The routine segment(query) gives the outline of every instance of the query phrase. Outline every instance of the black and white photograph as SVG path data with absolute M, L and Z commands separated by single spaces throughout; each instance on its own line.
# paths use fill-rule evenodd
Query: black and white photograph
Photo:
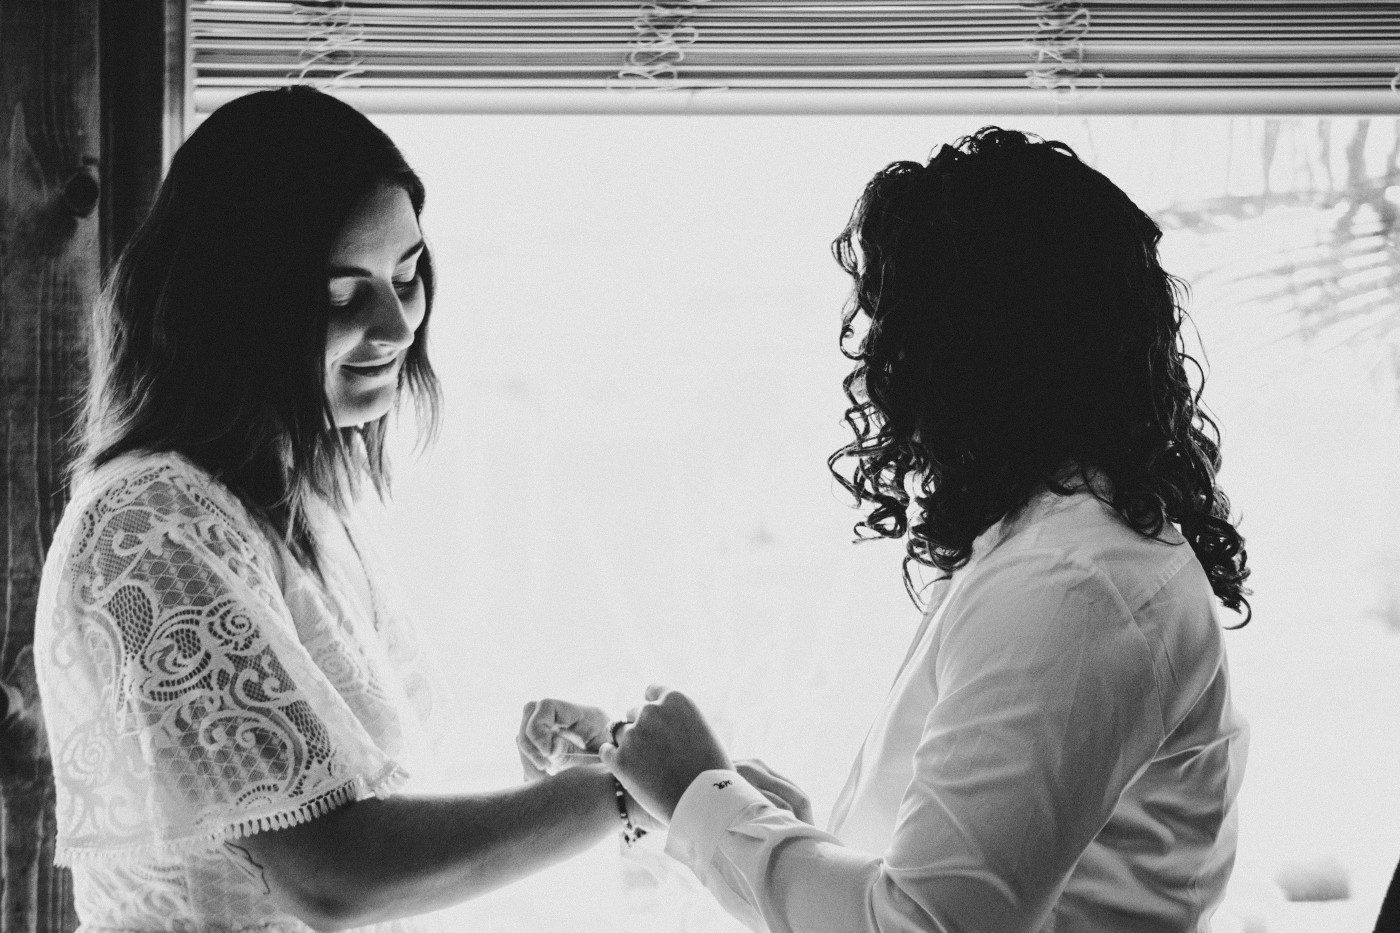
M 0 933 L 1400 933 L 1400 0 L 0 0 L 0 564 Z

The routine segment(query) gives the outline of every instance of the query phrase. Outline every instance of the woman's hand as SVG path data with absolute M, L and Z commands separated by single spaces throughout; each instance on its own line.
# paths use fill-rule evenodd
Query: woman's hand
M 602 760 L 636 800 L 661 820 L 669 823 L 678 801 L 696 777 L 706 770 L 734 768 L 729 757 L 694 702 L 681 693 L 654 684 L 646 693 L 648 702 L 629 716 L 630 722 L 618 730 L 616 746 L 608 737 L 600 750 Z
M 735 770 L 775 805 L 794 814 L 798 819 L 809 824 L 814 824 L 810 801 L 804 792 L 788 779 L 774 771 L 758 758 L 736 762 Z
M 603 743 L 610 740 L 607 730 L 610 718 L 602 709 L 549 698 L 525 704 L 517 744 L 526 780 L 535 780 L 584 762 L 596 762 L 598 750 Z

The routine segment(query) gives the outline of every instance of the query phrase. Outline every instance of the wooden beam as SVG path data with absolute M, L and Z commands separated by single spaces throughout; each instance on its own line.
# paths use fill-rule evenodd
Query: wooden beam
M 98 214 L 99 189 L 98 0 L 8 0 L 0 4 L 0 446 L 5 458 L 0 484 L 0 565 L 6 584 L 0 599 L 0 677 L 7 713 L 0 727 L 0 926 L 7 933 L 65 933 L 76 927 L 69 874 L 53 867 L 54 792 L 34 673 L 32 645 L 36 598 L 44 556 L 65 502 L 66 441 L 81 373 L 84 326 L 99 283 Z
M 188 111 L 187 0 L 104 0 L 74 0 L 0 0 L 0 452 L 0 567 L 6 584 L 0 594 L 0 929 L 7 933 L 70 933 L 77 925 L 69 873 L 52 865 L 56 835 L 52 770 L 34 673 L 33 640 L 37 595 L 44 558 L 66 501 L 71 433 L 84 374 L 87 325 L 104 266 L 114 259 L 149 207 L 171 155 L 182 139 Z
M 100 84 L 104 178 L 101 228 L 103 267 L 108 269 L 151 205 L 166 169 L 189 124 L 193 97 L 187 93 L 190 69 L 187 0 L 103 0 L 100 24 Z

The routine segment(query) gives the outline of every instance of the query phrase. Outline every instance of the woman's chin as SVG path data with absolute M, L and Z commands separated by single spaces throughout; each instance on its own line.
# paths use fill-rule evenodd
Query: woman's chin
M 335 426 L 339 428 L 347 428 L 358 427 L 382 418 L 392 409 L 396 390 L 394 386 L 390 385 L 378 391 L 372 392 L 358 392 L 351 396 L 343 395 L 331 397 L 331 410 Z

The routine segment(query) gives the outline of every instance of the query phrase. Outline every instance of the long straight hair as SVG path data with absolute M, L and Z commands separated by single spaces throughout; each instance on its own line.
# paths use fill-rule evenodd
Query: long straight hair
M 420 216 L 425 187 L 388 136 L 354 108 L 314 89 L 299 86 L 250 94 L 230 102 L 208 117 L 178 150 L 150 212 L 114 266 L 95 311 L 90 348 L 91 373 L 74 467 L 82 473 L 130 452 L 177 452 L 212 474 L 279 535 L 298 559 L 319 572 L 318 551 L 307 510 L 314 496 L 343 509 L 366 477 L 382 497 L 390 479 L 384 448 L 388 416 L 353 428 L 335 428 L 325 388 L 325 349 L 330 308 L 326 274 L 332 244 L 353 209 L 366 196 L 383 185 L 402 187 Z M 426 248 L 418 262 L 428 308 L 399 374 L 399 399 L 410 395 L 417 410 L 421 441 L 435 435 L 441 392 L 427 355 L 427 332 L 434 291 L 432 259 Z

